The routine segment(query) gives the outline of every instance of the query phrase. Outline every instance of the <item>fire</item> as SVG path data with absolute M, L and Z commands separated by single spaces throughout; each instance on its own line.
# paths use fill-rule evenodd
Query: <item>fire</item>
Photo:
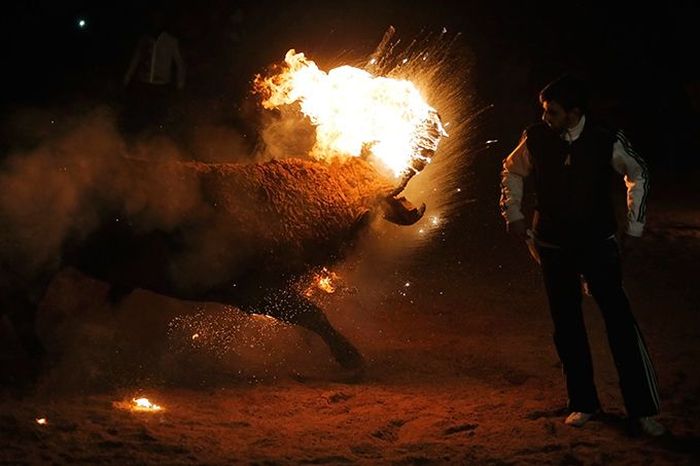
M 36 418 L 35 420 L 37 424 L 42 425 L 47 425 L 48 423 L 47 419 L 45 418 Z
M 148 398 L 143 397 L 141 398 L 132 398 L 132 405 L 131 409 L 134 411 L 152 412 L 156 412 L 164 409 L 160 406 L 151 402 Z
M 330 294 L 335 292 L 335 288 L 330 277 L 324 277 L 319 279 L 317 284 L 318 288 Z
M 255 89 L 264 96 L 263 106 L 268 109 L 298 103 L 303 114 L 308 117 L 316 128 L 316 142 L 311 154 L 315 157 L 326 160 L 339 156 L 358 156 L 370 153 L 385 164 L 397 177 L 408 172 L 420 171 L 430 160 L 437 147 L 440 138 L 447 135 L 435 109 L 428 105 L 416 86 L 411 81 L 374 75 L 365 70 L 349 66 L 335 68 L 326 73 L 302 53 L 296 53 L 294 49 L 287 51 L 283 72 L 268 78 L 256 77 Z
M 336 287 L 335 282 L 340 278 L 337 274 L 324 267 L 320 273 L 316 273 L 313 275 L 312 282 L 305 291 L 304 294 L 308 297 L 312 296 L 316 289 L 323 291 L 326 293 L 331 294 L 336 291 Z

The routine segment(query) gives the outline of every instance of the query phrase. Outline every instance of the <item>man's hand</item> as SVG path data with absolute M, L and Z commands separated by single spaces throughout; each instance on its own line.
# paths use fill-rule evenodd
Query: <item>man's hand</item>
M 524 219 L 519 220 L 507 223 L 507 230 L 510 235 L 519 240 L 525 240 L 528 238 L 527 233 L 527 228 L 526 223 Z

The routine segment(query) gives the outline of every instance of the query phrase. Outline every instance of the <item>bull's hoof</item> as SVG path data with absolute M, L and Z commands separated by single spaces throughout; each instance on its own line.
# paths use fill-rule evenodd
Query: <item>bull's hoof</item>
M 352 384 L 361 382 L 364 378 L 366 373 L 366 368 L 365 359 L 357 349 L 352 346 L 348 346 L 341 355 L 335 354 L 336 360 L 341 367 L 339 372 L 334 377 L 335 382 Z
M 365 365 L 354 369 L 341 369 L 339 373 L 332 378 L 333 381 L 339 383 L 352 384 L 356 384 L 364 381 L 366 376 Z
M 351 343 L 344 339 L 331 347 L 331 352 L 338 363 L 345 371 L 352 372 L 364 372 L 365 364 L 365 360 L 361 354 Z

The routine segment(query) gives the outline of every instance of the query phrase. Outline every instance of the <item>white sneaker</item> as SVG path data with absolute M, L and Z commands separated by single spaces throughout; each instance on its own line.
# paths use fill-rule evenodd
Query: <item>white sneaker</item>
M 564 420 L 565 424 L 575 427 L 581 427 L 586 423 L 592 418 L 594 414 L 592 413 L 577 412 L 573 412 Z
M 654 437 L 658 437 L 664 435 L 666 432 L 666 428 L 660 423 L 651 417 L 640 417 L 635 420 L 637 426 L 642 433 Z

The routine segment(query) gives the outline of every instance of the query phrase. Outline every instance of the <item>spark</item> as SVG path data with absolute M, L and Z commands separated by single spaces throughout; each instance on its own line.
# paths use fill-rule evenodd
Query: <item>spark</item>
M 77 24 L 80 29 L 84 29 L 87 25 L 87 23 L 85 19 L 79 19 L 77 23 Z

